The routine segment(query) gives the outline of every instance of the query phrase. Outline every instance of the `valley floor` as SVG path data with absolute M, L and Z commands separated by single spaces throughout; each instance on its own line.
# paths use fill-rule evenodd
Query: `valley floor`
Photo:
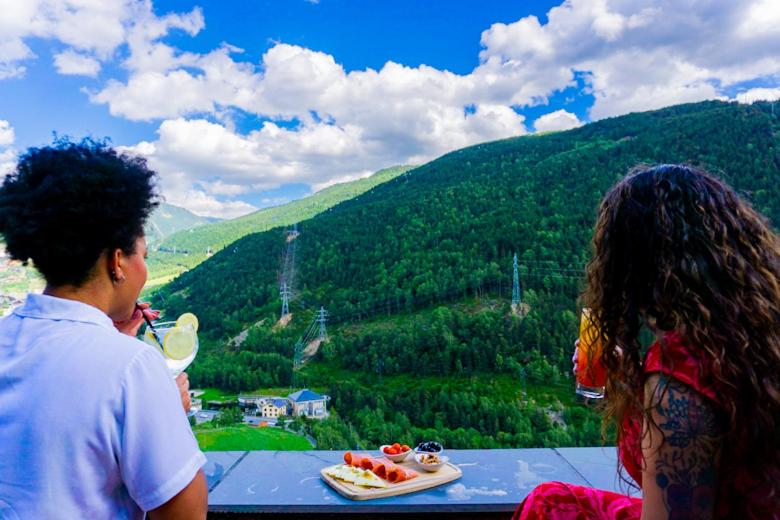
M 246 425 L 217 428 L 208 428 L 196 427 L 194 431 L 200 447 L 202 451 L 246 451 L 250 450 L 299 451 L 312 449 L 312 445 L 305 437 L 274 427 L 257 427 Z

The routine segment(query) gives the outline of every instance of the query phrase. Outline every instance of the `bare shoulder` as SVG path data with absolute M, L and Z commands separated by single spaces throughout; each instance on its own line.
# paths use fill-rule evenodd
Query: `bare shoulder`
M 723 436 L 725 430 L 723 417 L 714 403 L 691 387 L 673 378 L 660 374 L 656 374 L 648 378 L 645 387 L 645 405 L 652 421 L 646 420 L 642 445 L 646 465 L 643 477 L 643 488 L 647 501 L 647 518 L 711 518 L 715 508 L 718 476 L 718 468 Z

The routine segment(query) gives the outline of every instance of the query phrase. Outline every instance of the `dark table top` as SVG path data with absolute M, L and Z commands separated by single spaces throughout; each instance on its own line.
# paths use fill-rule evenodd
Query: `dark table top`
M 539 448 L 535 449 L 446 450 L 451 462 L 461 468 L 463 475 L 461 479 L 439 487 L 402 496 L 364 501 L 351 501 L 340 496 L 319 478 L 320 468 L 342 462 L 343 451 L 303 451 L 205 452 L 209 463 L 204 467 L 209 485 L 209 510 L 213 512 L 242 513 L 332 514 L 337 513 L 396 513 L 511 512 L 538 483 L 554 480 L 626 493 L 628 487 L 617 478 L 616 448 Z

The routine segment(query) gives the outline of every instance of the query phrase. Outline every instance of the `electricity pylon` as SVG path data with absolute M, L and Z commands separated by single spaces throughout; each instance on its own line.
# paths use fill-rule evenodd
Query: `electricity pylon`
M 517 256 L 518 255 L 514 254 L 513 263 L 513 279 L 512 302 L 512 306 L 516 307 L 520 304 L 521 300 L 521 291 L 519 279 L 518 266 L 518 261 Z
M 319 323 L 319 339 L 324 342 L 326 338 L 326 326 L 325 326 L 327 319 L 327 311 L 322 306 L 318 312 L 316 321 Z

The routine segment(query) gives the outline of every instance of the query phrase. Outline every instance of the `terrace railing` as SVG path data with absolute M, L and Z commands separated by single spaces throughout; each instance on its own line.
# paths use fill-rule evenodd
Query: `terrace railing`
M 463 475 L 461 479 L 439 487 L 416 493 L 389 498 L 364 501 L 353 501 L 343 498 L 319 478 L 320 468 L 341 462 L 343 451 L 285 451 L 207 452 L 208 463 L 205 468 L 209 486 L 209 518 L 246 518 L 274 516 L 284 518 L 345 518 L 349 519 L 422 518 L 429 520 L 440 518 L 509 518 L 517 505 L 539 483 L 555 480 L 637 495 L 636 491 L 618 478 L 616 449 L 612 447 L 595 448 L 558 448 L 473 450 L 447 450 L 450 461 L 461 468 Z

